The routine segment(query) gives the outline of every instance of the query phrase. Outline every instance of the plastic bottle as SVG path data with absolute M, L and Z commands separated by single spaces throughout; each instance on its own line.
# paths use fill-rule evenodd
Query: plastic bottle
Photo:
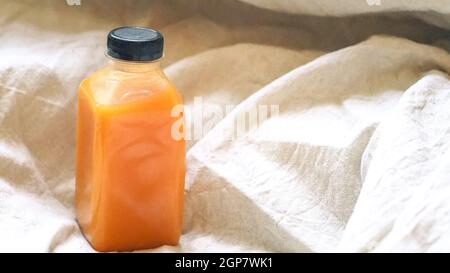
M 108 49 L 107 54 L 111 59 L 108 65 L 83 80 L 78 91 L 77 137 L 76 150 L 76 207 L 77 219 L 82 231 L 92 247 L 99 251 L 124 251 L 151 248 L 167 244 L 177 245 L 181 232 L 185 167 L 185 144 L 183 139 L 173 135 L 175 122 L 182 120 L 182 112 L 178 111 L 178 117 L 173 115 L 173 108 L 182 104 L 181 96 L 162 71 L 160 61 L 163 55 L 163 36 L 153 29 L 134 27 L 121 27 L 111 31 L 108 36 Z M 182 134 L 182 125 L 178 132 Z

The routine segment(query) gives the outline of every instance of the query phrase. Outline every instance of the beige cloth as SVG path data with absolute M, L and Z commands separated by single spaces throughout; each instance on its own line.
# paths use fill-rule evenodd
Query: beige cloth
M 268 9 L 290 13 L 311 14 L 325 16 L 336 16 L 360 14 L 369 14 L 383 12 L 397 14 L 400 12 L 407 13 L 412 16 L 422 19 L 430 23 L 438 25 L 446 28 L 450 28 L 450 4 L 448 0 L 420 0 L 416 1 L 412 0 L 341 0 L 337 1 L 331 0 L 312 1 L 308 0 L 284 0 L 280 1 L 266 0 L 240 0 L 256 6 Z
M 289 14 L 265 1 L 247 1 L 266 9 L 235 1 L 81 1 L 81 6 L 69 6 L 63 1 L 1 1 L 0 25 L 0 251 L 26 251 L 89 252 L 93 250 L 83 238 L 75 221 L 73 204 L 74 192 L 75 100 L 77 86 L 80 80 L 105 64 L 105 36 L 111 28 L 121 25 L 144 25 L 160 29 L 166 37 L 165 71 L 182 93 L 188 109 L 193 107 L 194 96 L 202 96 L 204 103 L 237 105 L 231 113 L 221 120 L 201 139 L 188 142 L 184 228 L 179 247 L 158 247 L 154 251 L 450 251 L 450 176 L 448 171 L 450 162 L 450 63 L 448 31 L 407 16 L 411 11 L 426 10 L 426 19 L 446 28 L 449 0 L 423 1 L 410 9 L 406 1 L 398 1 L 400 14 L 382 14 L 383 8 L 371 15 L 351 6 L 344 14 L 334 1 L 314 1 L 315 5 L 301 8 L 306 1 L 277 1 L 285 7 L 293 7 Z M 236 139 L 229 138 L 236 117 L 254 106 L 279 104 L 280 113 Z M 323 15 L 356 15 L 352 17 L 316 17 Z

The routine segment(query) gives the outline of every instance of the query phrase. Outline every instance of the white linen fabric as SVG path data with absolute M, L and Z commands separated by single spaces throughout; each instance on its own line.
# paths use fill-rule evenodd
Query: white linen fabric
M 304 0 L 285 0 L 281 1 L 263 0 L 240 0 L 259 7 L 290 13 L 295 13 L 312 14 L 324 16 L 336 16 L 360 14 L 366 14 L 382 12 L 405 12 L 429 22 L 444 27 L 450 28 L 450 3 L 446 0 L 428 0 L 424 1 L 420 0 L 415 1 L 411 0 L 342 0 L 337 1 L 329 0 L 314 1 Z
M 0 24 L 0 252 L 90 252 L 94 251 L 83 237 L 75 221 L 74 200 L 76 92 L 79 81 L 108 62 L 104 55 L 106 35 L 109 30 L 119 25 L 142 25 L 159 29 L 165 36 L 165 71 L 181 92 L 188 110 L 195 108 L 195 97 L 201 97 L 205 105 L 235 105 L 223 119 L 214 121 L 201 138 L 188 141 L 184 226 L 180 244 L 175 247 L 165 246 L 151 250 L 156 252 L 221 251 L 333 252 L 450 251 L 450 174 L 450 69 L 449 0 L 419 1 L 381 1 L 381 5 L 370 6 L 364 0 L 330 1 L 217 1 L 81 1 L 81 5 L 70 6 L 64 1 L 25 0 L 21 1 L 1 1 Z M 239 136 L 232 136 L 239 115 L 261 105 L 278 105 L 279 112 Z

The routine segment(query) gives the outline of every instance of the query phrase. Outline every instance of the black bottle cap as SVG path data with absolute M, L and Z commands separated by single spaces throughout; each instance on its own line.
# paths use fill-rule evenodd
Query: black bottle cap
M 163 54 L 163 49 L 164 39 L 161 33 L 153 29 L 140 27 L 120 27 L 113 30 L 108 34 L 107 43 L 107 54 L 112 57 L 117 59 L 129 61 L 153 61 L 161 58 Z

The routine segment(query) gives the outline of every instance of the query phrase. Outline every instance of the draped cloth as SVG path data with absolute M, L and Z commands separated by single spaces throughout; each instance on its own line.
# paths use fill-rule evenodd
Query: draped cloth
M 76 89 L 82 79 L 106 64 L 105 49 L 106 35 L 112 28 L 123 25 L 140 25 L 159 29 L 165 37 L 164 70 L 182 94 L 187 110 L 194 110 L 196 98 L 201 98 L 203 105 L 234 106 L 222 118 L 213 120 L 207 115 L 202 118 L 211 125 L 200 136 L 187 141 L 186 181 L 183 232 L 179 246 L 167 246 L 145 251 L 164 252 L 218 251 L 223 252 L 249 251 L 292 252 L 450 251 L 450 78 L 450 0 L 416 1 L 366 1 L 362 0 L 328 1 L 285 0 L 275 1 L 180 1 L 79 1 L 74 1 L 27 0 L 23 1 L 1 1 L 0 24 L 0 251 L 63 252 L 94 252 L 83 236 L 75 220 L 74 201 Z M 234 136 L 236 119 L 241 115 L 260 105 L 278 105 L 278 112 L 241 134 Z M 194 117 L 187 115 L 187 123 Z

